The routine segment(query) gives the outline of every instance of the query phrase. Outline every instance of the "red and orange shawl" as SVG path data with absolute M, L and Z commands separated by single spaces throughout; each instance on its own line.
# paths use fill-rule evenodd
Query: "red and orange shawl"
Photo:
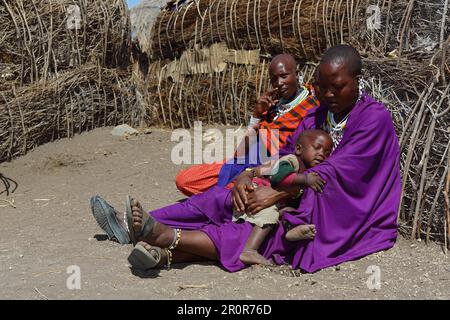
M 259 130 L 267 130 L 267 135 L 262 135 L 263 139 L 262 139 L 270 156 L 277 153 L 279 148 L 284 146 L 288 137 L 296 130 L 309 110 L 319 105 L 319 102 L 313 92 L 313 87 L 309 85 L 304 85 L 309 92 L 309 95 L 302 101 L 289 111 L 279 117 L 275 120 L 271 120 L 275 117 L 275 113 L 268 112 L 268 115 L 266 119 L 262 119 L 257 128 Z M 278 130 L 278 135 L 273 134 L 273 130 Z M 279 140 L 278 148 L 275 140 Z

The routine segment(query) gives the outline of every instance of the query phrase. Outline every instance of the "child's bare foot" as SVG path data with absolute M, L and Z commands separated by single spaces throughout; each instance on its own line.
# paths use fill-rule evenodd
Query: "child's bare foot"
M 310 240 L 314 239 L 314 238 L 316 234 L 316 230 L 315 225 L 310 224 L 312 225 L 301 225 L 297 226 L 290 230 L 286 233 L 286 239 L 289 241 Z
M 260 254 L 255 250 L 250 249 L 245 249 L 241 254 L 240 256 L 240 260 L 246 265 L 260 264 L 265 265 L 272 265 L 272 263 L 266 259 Z

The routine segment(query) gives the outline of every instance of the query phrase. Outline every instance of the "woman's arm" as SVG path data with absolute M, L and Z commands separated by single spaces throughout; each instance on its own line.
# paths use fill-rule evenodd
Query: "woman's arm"
M 244 171 L 237 176 L 234 186 L 232 190 L 232 196 L 233 206 L 236 211 L 241 212 L 246 212 L 246 205 L 248 200 L 247 196 L 248 192 L 255 191 L 251 180 L 255 177 L 261 177 L 270 174 L 271 170 L 271 166 L 273 161 L 269 161 L 258 167 L 251 168 L 253 171 Z
M 247 204 L 245 212 L 253 215 L 264 209 L 269 207 L 283 200 L 296 197 L 298 196 L 301 189 L 299 186 L 295 186 L 291 186 L 281 187 L 277 187 L 276 189 L 266 186 L 262 186 L 251 192 L 247 196 Z
M 252 172 L 244 171 L 236 178 L 234 186 L 232 190 L 232 197 L 233 207 L 236 211 L 241 212 L 245 212 L 245 209 L 247 201 L 247 192 L 253 191 L 252 179 L 253 177 Z
M 301 189 L 309 187 L 318 192 L 322 192 L 324 187 L 325 182 L 317 173 L 313 172 L 306 174 L 297 174 L 290 186 L 278 186 L 274 189 L 270 188 L 267 190 L 261 187 L 255 190 L 252 184 L 252 178 L 264 176 L 270 174 L 273 161 L 270 161 L 260 166 L 253 168 L 253 171 L 245 171 L 240 174 L 235 181 L 234 187 L 232 191 L 233 207 L 239 212 L 245 212 L 254 214 L 282 200 L 294 197 L 298 195 Z M 262 189 L 264 191 L 257 191 Z

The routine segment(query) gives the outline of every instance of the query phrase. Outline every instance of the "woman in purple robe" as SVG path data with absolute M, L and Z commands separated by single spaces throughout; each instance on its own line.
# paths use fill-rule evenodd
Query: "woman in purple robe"
M 320 175 L 327 183 L 321 194 L 309 189 L 305 190 L 298 208 L 283 215 L 282 219 L 260 247 L 259 253 L 274 264 L 286 264 L 311 272 L 391 248 L 395 243 L 397 235 L 397 213 L 401 196 L 400 154 L 398 141 L 389 111 L 381 104 L 362 91 L 359 80 L 361 73 L 361 58 L 353 47 L 346 45 L 331 47 L 324 55 L 317 71 L 317 92 L 321 106 L 310 111 L 302 123 L 280 152 L 280 156 L 294 152 L 295 142 L 302 131 L 310 129 L 323 129 L 331 134 L 335 149 L 326 161 L 309 170 Z M 128 227 L 121 225 L 122 233 L 127 229 L 135 246 L 129 258 L 132 265 L 138 268 L 158 268 L 171 263 L 206 260 L 217 260 L 227 271 L 234 272 L 246 267 L 239 258 L 253 227 L 248 222 L 237 224 L 232 221 L 233 208 L 253 214 L 280 201 L 298 195 L 299 187 L 286 187 L 275 190 L 268 186 L 253 190 L 251 179 L 259 170 L 244 171 L 237 177 L 233 190 L 216 186 L 202 194 L 191 197 L 184 202 L 146 213 L 135 199 L 127 205 Z M 290 242 L 285 239 L 286 225 L 297 228 L 310 224 L 316 225 L 315 239 Z

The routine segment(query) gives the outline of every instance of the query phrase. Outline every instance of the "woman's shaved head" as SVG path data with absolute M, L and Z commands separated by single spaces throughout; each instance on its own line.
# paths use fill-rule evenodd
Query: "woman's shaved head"
M 269 68 L 269 70 L 275 67 L 276 67 L 277 64 L 281 63 L 285 65 L 286 69 L 290 71 L 295 73 L 296 71 L 297 66 L 296 62 L 294 58 L 291 54 L 279 54 L 274 57 L 271 62 Z
M 296 62 L 293 56 L 289 54 L 279 54 L 273 58 L 270 64 L 269 69 L 269 73 L 271 85 L 277 92 L 277 96 L 283 98 L 288 101 L 290 101 L 295 98 L 298 89 L 297 68 Z
M 337 45 L 329 49 L 325 52 L 318 68 L 317 77 L 318 93 L 320 103 L 328 106 L 328 109 L 340 119 L 346 115 L 353 107 L 358 99 L 359 93 L 359 86 L 358 79 L 361 74 L 362 65 L 361 58 L 357 50 L 351 46 L 347 45 Z
M 362 62 L 361 57 L 357 50 L 353 47 L 349 45 L 341 44 L 343 45 L 337 45 L 330 48 L 325 52 L 321 60 L 321 64 L 332 63 L 339 64 L 346 67 L 344 68 L 353 76 L 357 76 L 361 74 L 362 70 Z

